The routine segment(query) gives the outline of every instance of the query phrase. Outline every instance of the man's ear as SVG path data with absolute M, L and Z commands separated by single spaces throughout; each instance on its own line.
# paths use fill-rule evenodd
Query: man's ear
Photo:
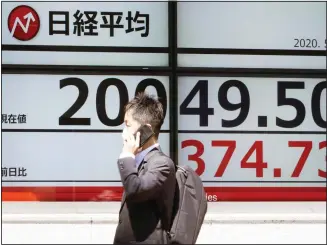
M 153 130 L 152 126 L 149 124 L 145 124 L 152 129 Z

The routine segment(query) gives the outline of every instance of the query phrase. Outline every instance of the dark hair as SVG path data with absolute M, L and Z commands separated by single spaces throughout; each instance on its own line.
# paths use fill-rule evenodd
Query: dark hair
M 137 94 L 125 107 L 125 113 L 130 110 L 133 119 L 142 125 L 146 124 L 150 124 L 155 134 L 155 137 L 158 138 L 159 132 L 164 120 L 163 106 L 160 101 L 156 99 L 152 96 L 143 92 Z

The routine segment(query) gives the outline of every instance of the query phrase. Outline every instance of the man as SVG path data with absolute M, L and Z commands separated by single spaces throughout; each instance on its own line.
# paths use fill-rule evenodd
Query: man
M 121 207 L 119 214 L 119 220 L 114 240 L 114 244 L 167 244 L 169 241 L 167 232 L 170 226 L 176 182 L 175 171 L 175 166 L 172 160 L 161 151 L 158 141 L 159 132 L 164 120 L 163 109 L 162 104 L 157 100 L 143 93 L 138 95 L 125 106 L 125 128 L 123 134 L 123 149 L 118 161 L 118 167 L 124 189 Z M 140 133 L 137 131 L 141 125 L 147 125 L 153 130 L 154 134 L 140 149 Z

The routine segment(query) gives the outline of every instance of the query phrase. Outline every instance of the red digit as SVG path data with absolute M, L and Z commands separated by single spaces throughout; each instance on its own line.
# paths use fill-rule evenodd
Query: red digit
M 320 169 L 318 169 L 318 175 L 319 177 L 326 178 L 327 176 L 326 171 L 324 171 Z M 326 147 L 326 141 L 323 141 L 319 143 L 319 149 L 327 148 Z M 327 161 L 327 156 L 326 159 Z
M 217 177 L 222 177 L 227 166 L 229 162 L 236 147 L 236 141 L 223 141 L 216 140 L 212 141 L 212 146 L 215 147 L 228 147 L 228 148 L 217 170 L 217 171 L 214 176 Z
M 196 170 L 195 171 L 199 176 L 202 175 L 205 170 L 205 162 L 200 158 L 204 152 L 204 146 L 200 141 L 196 140 L 186 140 L 182 142 L 182 149 L 189 146 L 195 146 L 196 148 L 196 153 L 192 155 L 189 155 L 188 158 L 189 161 L 195 161 L 197 164 L 198 165 Z
M 294 170 L 291 176 L 292 177 L 299 177 L 309 155 L 311 151 L 312 147 L 312 141 L 289 141 L 288 144 L 289 147 L 304 147 L 304 149 Z
M 255 168 L 256 170 L 256 177 L 263 177 L 263 169 L 268 167 L 266 162 L 263 162 L 263 142 L 261 141 L 255 141 L 254 143 L 246 154 L 241 161 L 241 168 Z M 255 151 L 256 153 L 256 162 L 248 162 L 248 160 L 250 157 Z

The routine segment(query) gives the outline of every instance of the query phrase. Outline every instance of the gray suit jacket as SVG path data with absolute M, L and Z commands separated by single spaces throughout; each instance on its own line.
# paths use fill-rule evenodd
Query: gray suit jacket
M 124 190 L 121 207 L 119 214 L 119 220 L 114 240 L 114 244 L 168 244 L 167 230 L 170 225 L 171 220 L 174 197 L 176 183 L 175 170 L 175 166 L 172 160 L 159 149 L 155 148 L 147 154 L 137 170 L 135 166 L 135 160 L 129 157 L 118 160 L 118 165 Z

